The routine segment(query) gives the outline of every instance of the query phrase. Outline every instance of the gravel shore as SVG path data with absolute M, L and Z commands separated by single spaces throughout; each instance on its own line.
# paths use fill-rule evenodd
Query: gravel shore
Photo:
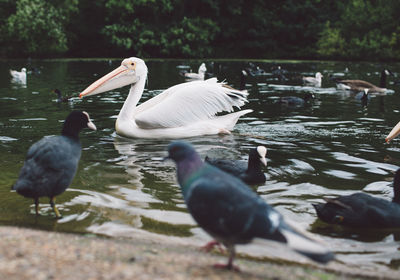
M 167 238 L 163 240 L 146 236 L 133 236 L 129 238 L 110 238 L 93 235 L 82 235 L 52 232 L 12 227 L 0 227 L 0 279 L 137 279 L 255 279 L 363 279 L 367 278 L 396 279 L 390 275 L 376 275 L 342 267 L 334 262 L 326 266 L 297 264 L 265 260 L 255 260 L 240 255 L 234 263 L 241 268 L 241 272 L 235 272 L 213 268 L 212 264 L 226 262 L 226 256 L 215 252 L 211 253 L 201 252 L 196 245 L 181 244 L 173 239 Z

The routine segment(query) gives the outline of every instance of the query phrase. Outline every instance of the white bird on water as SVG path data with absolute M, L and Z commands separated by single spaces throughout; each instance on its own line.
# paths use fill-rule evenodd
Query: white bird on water
M 315 77 L 303 77 L 303 80 L 305 84 L 311 85 L 317 87 L 321 87 L 322 79 L 323 75 L 319 72 L 318 71 L 315 75 Z
M 190 80 L 204 80 L 205 74 L 207 70 L 205 63 L 203 63 L 199 66 L 198 73 L 194 73 L 190 72 L 184 73 L 184 75 L 185 79 Z
M 97 94 L 125 86 L 131 85 L 128 97 L 120 111 L 115 125 L 116 131 L 119 135 L 132 138 L 178 138 L 217 134 L 229 134 L 240 117 L 253 111 L 251 110 L 244 110 L 216 116 L 219 112 L 232 112 L 235 106 L 239 108 L 247 102 L 247 91 L 240 91 L 218 82 L 216 78 L 209 79 L 204 81 L 193 81 L 172 86 L 153 98 L 137 106 L 145 87 L 148 70 L 144 61 L 140 58 L 133 57 L 122 60 L 121 66 L 94 82 L 81 93 L 80 97 Z
M 19 72 L 15 70 L 10 70 L 10 73 L 12 77 L 12 81 L 23 84 L 26 84 L 27 76 L 26 72 L 26 68 L 22 68 L 21 71 L 22 72 Z

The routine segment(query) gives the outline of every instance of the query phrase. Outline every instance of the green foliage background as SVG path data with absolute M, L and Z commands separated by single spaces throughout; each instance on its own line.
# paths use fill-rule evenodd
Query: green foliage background
M 191 58 L 282 58 L 384 60 L 398 60 L 400 56 L 400 0 L 355 0 L 343 1 L 301 0 L 283 0 L 279 1 L 263 0 L 101 0 L 94 1 L 82 0 L 0 0 L 0 57 L 92 57 L 105 56 L 118 57 L 125 56 Z

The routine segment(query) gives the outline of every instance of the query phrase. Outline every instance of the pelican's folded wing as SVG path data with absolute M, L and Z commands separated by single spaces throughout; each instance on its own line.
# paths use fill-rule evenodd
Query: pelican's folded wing
M 137 112 L 135 116 L 136 123 L 140 128 L 149 129 L 179 127 L 191 124 L 192 123 L 209 119 L 216 115 L 217 113 L 225 111 L 229 112 L 233 111 L 233 107 L 238 107 L 243 106 L 247 99 L 248 92 L 244 91 L 236 90 L 222 83 L 218 83 L 215 78 L 204 81 L 196 81 L 180 84 L 172 87 L 157 96 L 137 107 Z

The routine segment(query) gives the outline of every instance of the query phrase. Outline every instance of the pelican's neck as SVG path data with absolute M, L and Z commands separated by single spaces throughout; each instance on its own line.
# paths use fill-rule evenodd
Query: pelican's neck
M 136 83 L 132 84 L 127 98 L 124 103 L 122 109 L 121 109 L 119 114 L 118 119 L 123 120 L 132 120 L 135 114 L 136 108 L 136 106 L 140 99 L 143 93 L 145 86 L 146 81 L 146 77 L 141 77 Z

